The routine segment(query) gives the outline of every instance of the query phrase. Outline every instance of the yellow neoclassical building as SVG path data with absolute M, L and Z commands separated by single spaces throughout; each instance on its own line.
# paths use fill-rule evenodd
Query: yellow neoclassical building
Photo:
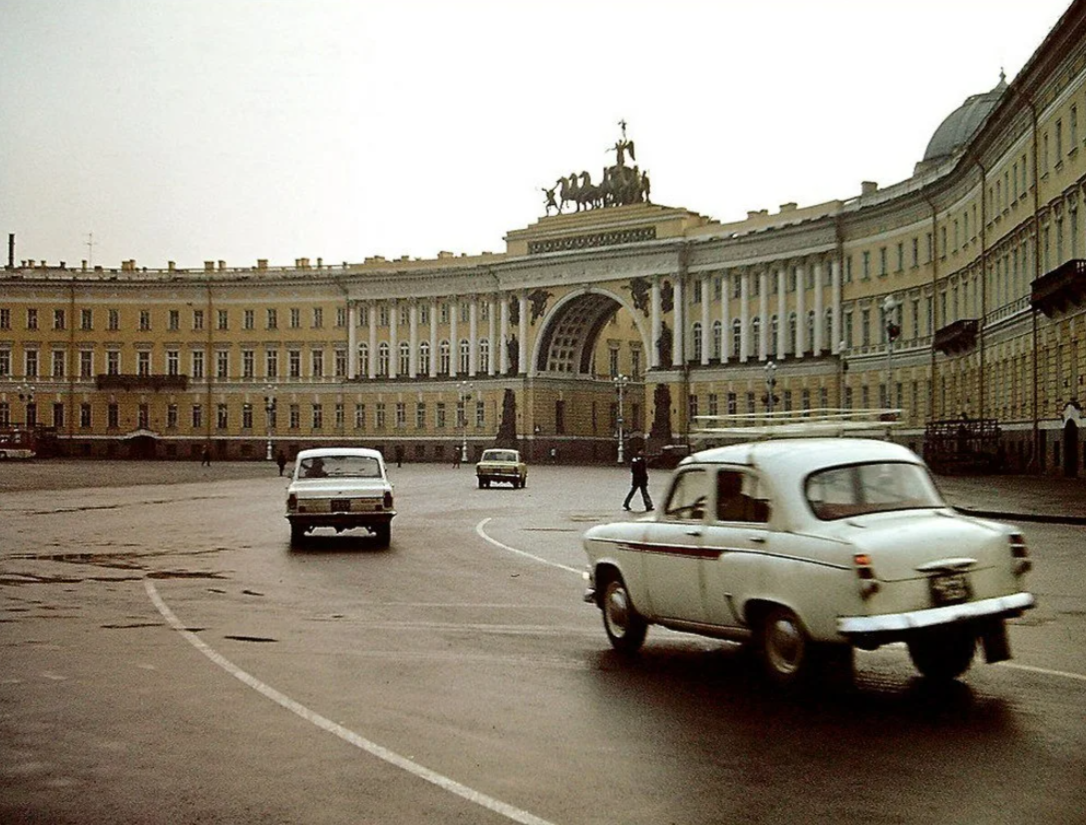
M 551 190 L 543 218 L 507 233 L 505 253 L 329 264 L 321 259 L 238 267 L 211 260 L 200 270 L 150 269 L 127 260 L 118 269 L 15 260 L 13 237 L 0 283 L 0 425 L 32 423 L 54 449 L 68 455 L 192 458 L 209 445 L 217 458 L 258 458 L 320 444 L 362 443 L 410 461 L 444 461 L 465 449 L 469 460 L 494 442 L 517 443 L 533 461 L 614 461 L 627 449 L 696 442 L 703 416 L 826 408 L 901 408 L 897 438 L 920 450 L 945 433 L 960 455 L 983 443 L 1007 469 L 1070 474 L 1083 473 L 1082 407 L 1086 358 L 1086 195 L 1086 3 L 1074 2 L 1014 81 L 970 97 L 938 127 L 910 179 L 885 188 L 866 182 L 856 197 L 805 207 L 790 203 L 731 224 L 652 202 L 647 177 L 625 161 L 626 126 L 598 186 L 575 174 Z

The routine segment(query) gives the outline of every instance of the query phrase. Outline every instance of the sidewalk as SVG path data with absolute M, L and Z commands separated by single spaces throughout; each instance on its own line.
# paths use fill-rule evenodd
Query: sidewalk
M 1073 479 L 1049 476 L 1014 475 L 956 476 L 936 475 L 936 481 L 948 502 L 958 509 L 969 514 L 1006 520 L 1035 521 L 1086 525 L 1086 479 Z

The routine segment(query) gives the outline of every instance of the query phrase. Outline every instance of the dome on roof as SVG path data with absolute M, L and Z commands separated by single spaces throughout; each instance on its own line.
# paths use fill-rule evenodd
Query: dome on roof
M 1007 87 L 1005 76 L 1001 71 L 999 83 L 990 91 L 970 96 L 964 103 L 947 117 L 936 130 L 929 142 L 922 161 L 924 165 L 949 157 L 968 142 L 997 104 Z

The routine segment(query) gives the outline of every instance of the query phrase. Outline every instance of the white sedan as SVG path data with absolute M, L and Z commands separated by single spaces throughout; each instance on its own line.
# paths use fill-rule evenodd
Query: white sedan
M 1034 606 L 1034 598 L 1022 585 L 1031 563 L 1023 536 L 1013 526 L 961 515 L 943 501 L 923 461 L 907 448 L 889 442 L 852 438 L 793 438 L 734 445 L 703 451 L 680 462 L 661 508 L 650 517 L 592 527 L 582 540 L 589 559 L 585 600 L 599 606 L 611 645 L 628 654 L 640 649 L 650 624 L 716 637 L 750 642 L 771 682 L 789 686 L 828 663 L 851 670 L 854 648 L 869 649 L 904 640 L 916 669 L 932 679 L 955 679 L 969 668 L 979 641 L 989 663 L 1010 658 L 1005 621 Z
M 287 493 L 286 516 L 290 524 L 292 542 L 298 542 L 310 531 L 319 527 L 333 527 L 337 533 L 352 528 L 364 527 L 374 534 L 380 547 L 390 543 L 392 518 L 396 515 L 393 504 L 393 491 L 381 452 L 364 448 L 320 448 L 299 451 Z

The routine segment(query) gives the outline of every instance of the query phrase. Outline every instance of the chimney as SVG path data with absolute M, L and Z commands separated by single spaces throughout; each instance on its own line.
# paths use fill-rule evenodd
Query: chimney
M 861 184 L 862 190 L 861 194 L 864 196 L 871 195 L 878 191 L 878 186 L 877 182 L 869 181 L 863 181 Z
M 85 272 L 86 270 L 87 272 L 88 261 L 85 259 L 81 261 L 81 270 Z
M 267 270 L 268 259 L 257 259 L 257 267 L 258 271 L 263 271 Z
M 226 262 L 223 260 L 219 260 L 218 263 L 218 270 L 223 272 L 226 268 Z
M 204 261 L 204 270 L 207 274 L 214 271 L 215 261 Z
M 781 204 L 779 212 L 783 213 L 790 212 L 796 210 L 798 205 L 796 202 L 788 202 L 790 203 Z
M 176 269 L 176 265 L 175 261 L 168 261 L 168 271 L 173 273 Z
M 318 270 L 322 269 L 323 262 L 323 258 L 318 256 L 317 261 L 317 268 Z

